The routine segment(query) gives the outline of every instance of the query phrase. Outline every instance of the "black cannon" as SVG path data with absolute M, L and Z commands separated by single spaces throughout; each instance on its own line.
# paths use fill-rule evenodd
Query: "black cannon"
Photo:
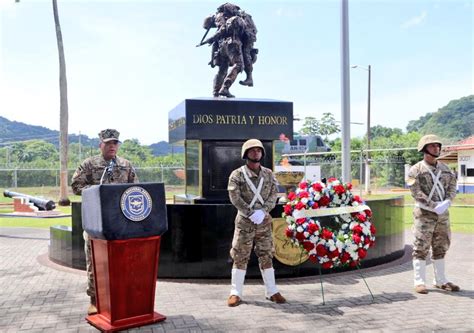
M 15 197 L 21 197 L 26 198 L 32 203 L 40 210 L 44 211 L 45 210 L 47 211 L 52 210 L 56 208 L 54 201 L 46 199 L 44 199 L 36 197 L 21 193 L 11 191 L 7 190 L 4 190 L 4 197 L 14 198 Z

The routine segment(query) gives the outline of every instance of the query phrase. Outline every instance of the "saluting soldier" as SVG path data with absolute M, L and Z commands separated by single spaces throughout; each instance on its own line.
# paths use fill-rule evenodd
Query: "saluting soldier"
M 227 302 L 230 307 L 238 306 L 241 302 L 246 271 L 252 248 L 255 244 L 254 250 L 257 256 L 266 291 L 266 297 L 270 300 L 277 303 L 286 303 L 285 299 L 278 291 L 275 281 L 275 277 L 272 260 L 275 253 L 272 235 L 272 219 L 269 213 L 275 207 L 277 199 L 277 182 L 271 170 L 261 165 L 261 160 L 266 153 L 262 142 L 256 139 L 250 139 L 243 144 L 241 152 L 242 159 L 246 159 L 246 164 L 232 172 L 229 178 L 228 187 L 230 200 L 238 211 L 235 221 L 235 229 L 230 254 L 233 260 L 232 276 L 231 280 L 232 288 Z
M 447 291 L 460 291 L 459 287 L 448 280 L 445 274 L 445 256 L 450 244 L 451 235 L 448 209 L 456 195 L 456 177 L 449 167 L 436 159 L 440 156 L 442 143 L 436 135 L 426 135 L 421 138 L 418 144 L 418 151 L 423 153 L 423 160 L 419 162 L 410 168 L 407 183 L 415 200 L 414 217 L 414 230 L 413 259 L 415 292 L 422 294 L 428 294 L 426 286 L 426 259 L 431 247 L 431 254 L 434 270 L 434 286 Z
M 72 178 L 72 189 L 75 195 L 81 195 L 83 190 L 88 188 L 93 185 L 106 184 L 131 183 L 137 183 L 138 179 L 134 169 L 129 161 L 116 155 L 120 145 L 119 137 L 120 133 L 114 129 L 104 129 L 99 134 L 101 154 L 85 159 L 75 172 Z M 91 245 L 88 234 L 84 231 L 87 276 L 88 276 L 87 294 L 90 296 L 90 304 L 88 310 L 89 315 L 97 313 L 95 288 L 93 271 L 91 257 Z

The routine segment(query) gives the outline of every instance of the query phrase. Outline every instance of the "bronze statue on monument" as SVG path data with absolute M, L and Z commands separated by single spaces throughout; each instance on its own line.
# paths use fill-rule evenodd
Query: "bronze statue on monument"
M 242 85 L 252 87 L 253 85 L 253 65 L 257 60 L 258 49 L 254 48 L 254 44 L 256 40 L 257 29 L 253 21 L 252 17 L 238 6 L 230 3 L 225 3 L 217 8 L 216 14 L 206 17 L 202 26 L 206 31 L 198 47 L 207 44 L 212 45 L 211 58 L 209 65 L 213 68 L 217 66 L 218 70 L 213 83 L 213 97 L 219 97 L 220 96 L 230 98 L 235 97 L 229 90 L 240 72 L 245 71 L 246 75 L 246 79 L 238 82 Z M 217 28 L 216 32 L 212 37 L 205 39 L 211 28 Z

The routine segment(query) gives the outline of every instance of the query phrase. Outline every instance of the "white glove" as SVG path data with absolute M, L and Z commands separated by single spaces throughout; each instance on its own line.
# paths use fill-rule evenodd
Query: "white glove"
M 262 223 L 264 221 L 265 217 L 266 214 L 264 210 L 255 210 L 254 213 L 249 216 L 249 218 L 254 224 L 258 225 Z
M 437 205 L 434 209 L 435 213 L 439 215 L 443 214 L 449 207 L 451 203 L 450 200 L 445 200 L 441 202 L 437 204 Z

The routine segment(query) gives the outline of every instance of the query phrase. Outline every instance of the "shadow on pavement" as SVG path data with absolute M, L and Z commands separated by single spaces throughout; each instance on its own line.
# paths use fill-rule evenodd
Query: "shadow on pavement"
M 355 297 L 347 297 L 335 299 L 328 299 L 326 295 L 326 301 L 323 306 L 322 297 L 320 303 L 316 304 L 305 302 L 289 300 L 287 304 L 282 305 L 279 309 L 283 312 L 295 314 L 308 313 L 315 313 L 333 316 L 340 316 L 344 315 L 344 311 L 339 308 L 350 308 L 365 307 L 372 304 L 391 304 L 397 302 L 402 302 L 410 300 L 414 300 L 417 298 L 411 293 L 398 292 L 394 293 L 383 293 L 374 295 L 374 301 L 370 295 L 371 294 Z M 275 308 L 275 304 L 267 301 L 266 302 L 258 301 L 247 301 L 244 304 L 271 308 Z

